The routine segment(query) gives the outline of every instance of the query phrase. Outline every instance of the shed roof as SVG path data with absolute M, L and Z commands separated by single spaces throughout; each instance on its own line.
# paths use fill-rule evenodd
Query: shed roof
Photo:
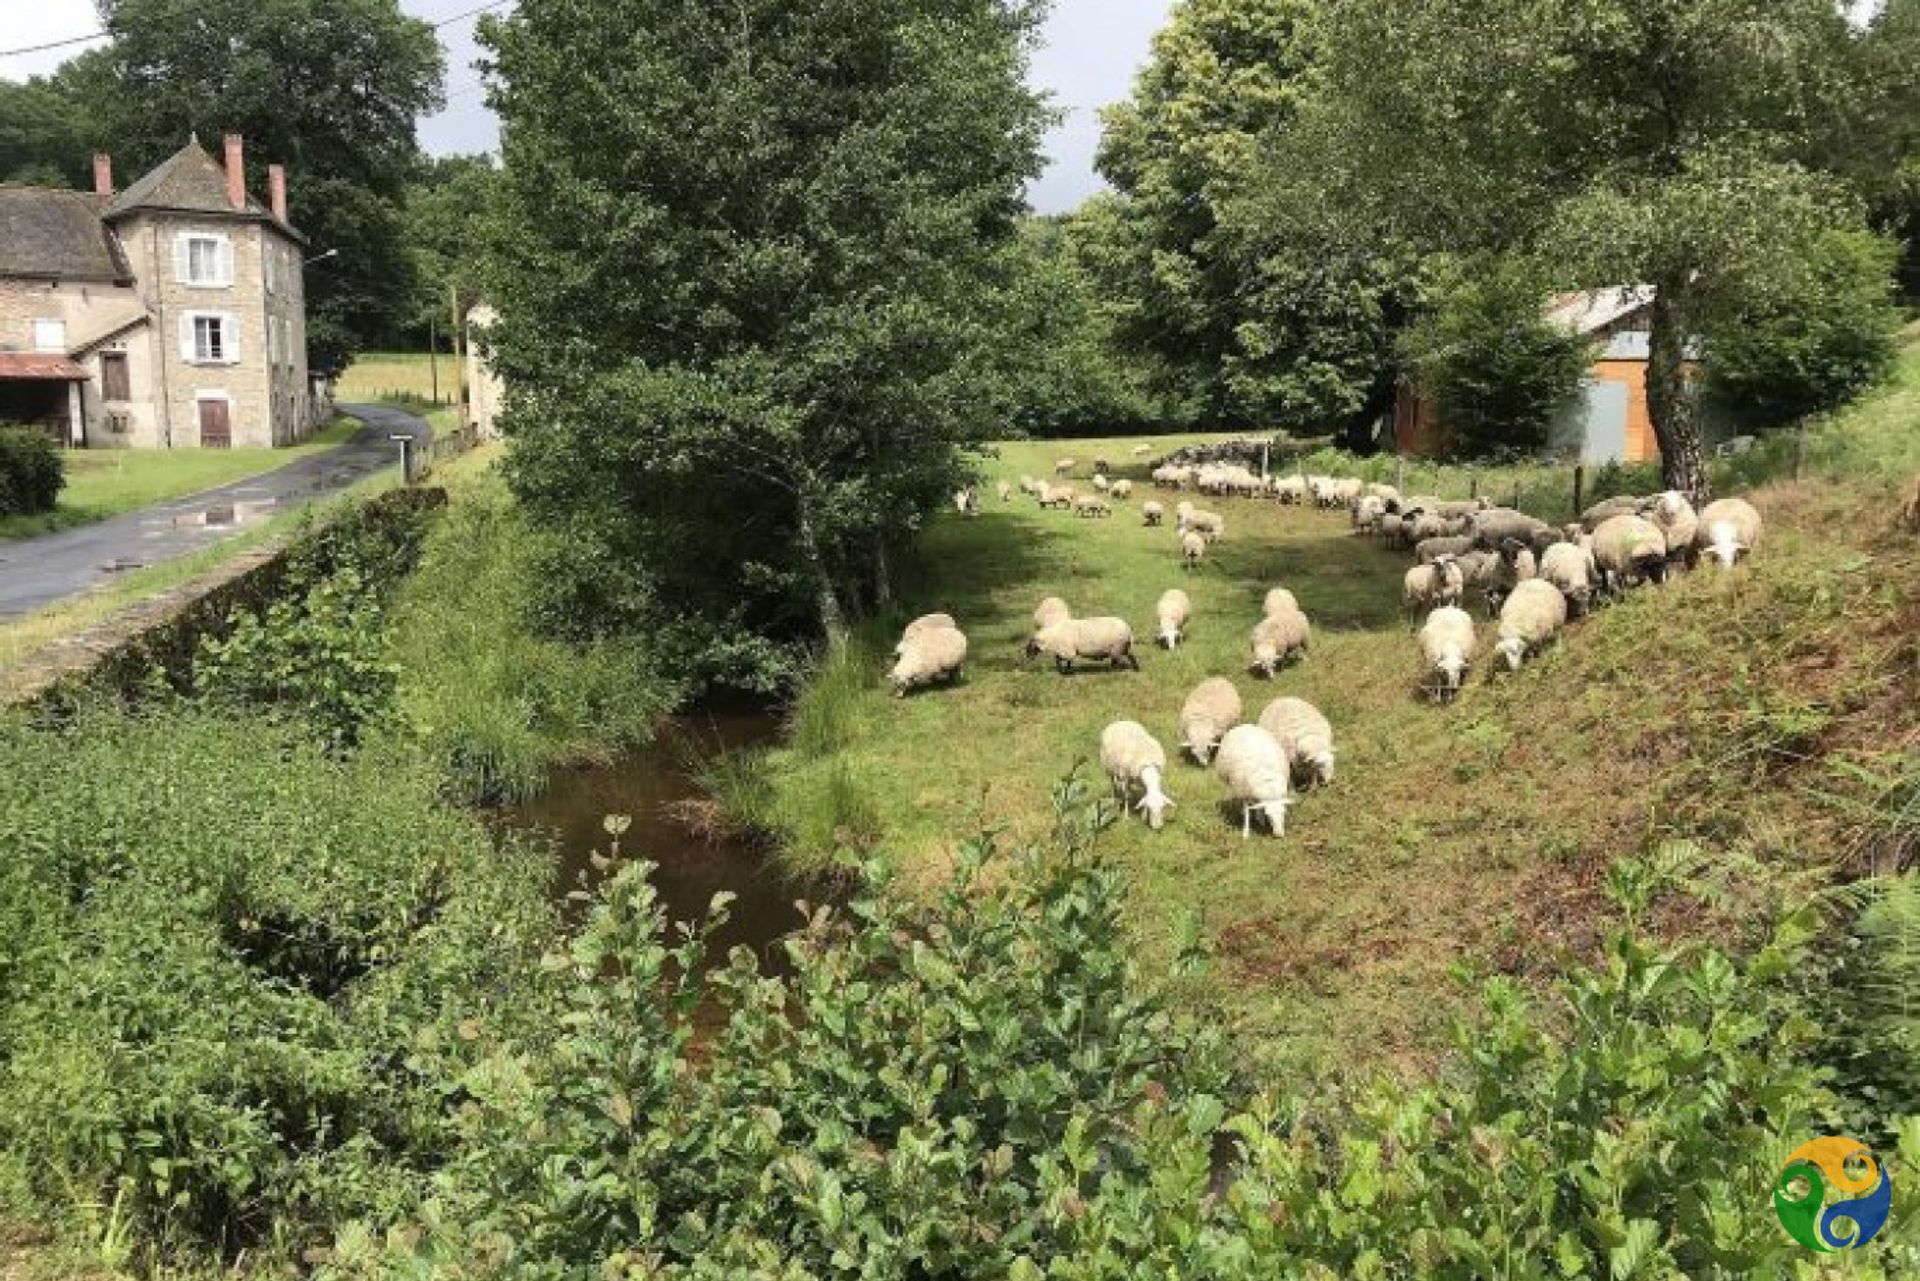
M 0 352 L 0 381 L 53 381 L 70 382 L 87 381 L 90 377 L 83 368 L 63 355 L 51 353 L 16 353 Z
M 125 281 L 132 275 L 101 218 L 101 198 L 85 192 L 25 186 L 0 185 L 0 277 L 98 281 Z
M 242 209 L 235 209 L 228 200 L 226 170 L 195 138 L 111 199 L 102 215 L 110 221 L 144 210 L 183 212 L 267 222 L 292 237 L 304 241 L 304 237 L 249 194 Z
M 1551 323 L 1557 323 L 1576 333 L 1583 334 L 1595 333 L 1650 305 L 1655 297 L 1654 287 L 1647 285 L 1628 285 L 1556 295 L 1545 310 L 1545 318 Z

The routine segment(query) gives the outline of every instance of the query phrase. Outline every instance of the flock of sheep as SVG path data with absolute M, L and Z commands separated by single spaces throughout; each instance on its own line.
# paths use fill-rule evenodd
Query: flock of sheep
M 1347 510 L 1353 531 L 1411 551 L 1417 562 L 1404 576 L 1403 604 L 1420 625 L 1421 684 L 1436 702 L 1454 698 L 1480 650 L 1481 633 L 1466 605 L 1473 591 L 1494 623 L 1493 649 L 1514 671 L 1593 605 L 1708 558 L 1727 569 L 1759 544 L 1761 516 L 1745 499 L 1723 499 L 1697 511 L 1681 492 L 1607 499 L 1562 528 L 1483 500 L 1445 501 L 1429 496 L 1403 496 L 1392 486 L 1350 478 L 1298 475 L 1270 478 L 1233 463 L 1154 466 L 1149 477 L 1156 487 Z M 1233 683 L 1217 675 L 1199 683 L 1179 714 L 1179 746 L 1216 771 L 1240 811 L 1243 836 L 1250 836 L 1256 815 L 1278 836 L 1296 786 L 1331 782 L 1335 755 L 1332 725 L 1312 704 L 1295 697 L 1274 698 L 1251 723 Z M 1025 649 L 1028 659 L 1047 654 L 1062 673 L 1083 661 L 1139 669 L 1132 627 L 1118 616 L 1075 618 L 1064 600 L 1049 596 L 1035 609 Z M 1165 790 L 1166 751 L 1140 722 L 1120 719 L 1101 733 L 1101 761 L 1118 795 L 1158 830 L 1174 803 Z M 949 614 L 930 614 L 908 624 L 895 651 L 891 682 L 896 694 L 961 675 L 968 643 Z M 1309 649 L 1311 624 L 1291 590 L 1270 589 L 1250 634 L 1251 668 L 1267 677 Z M 1022 475 L 1017 488 L 1044 506 L 1104 517 L 1132 488 L 1096 459 L 1089 495 L 1049 480 Z M 1194 568 L 1227 527 L 1221 515 L 1184 501 L 1176 506 L 1174 528 L 1183 565 Z M 1155 640 L 1171 651 L 1182 641 L 1192 607 L 1187 592 L 1174 588 L 1156 602 Z M 1163 504 L 1149 499 L 1139 508 L 1145 526 L 1161 526 L 1167 515 Z M 969 488 L 954 498 L 961 515 L 978 515 L 978 494 Z M 1055 465 L 1055 478 L 1071 474 L 1078 462 L 1066 457 Z M 999 499 L 1012 501 L 1013 486 L 999 482 Z

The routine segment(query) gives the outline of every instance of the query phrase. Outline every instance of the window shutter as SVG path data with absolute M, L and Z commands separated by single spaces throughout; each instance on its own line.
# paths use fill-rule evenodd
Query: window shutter
M 190 283 L 190 237 L 183 232 L 175 237 L 175 265 L 177 283 Z
M 217 262 L 218 282 L 224 286 L 233 284 L 234 276 L 234 254 L 231 240 L 225 236 L 217 240 Z
M 237 316 L 230 313 L 224 313 L 220 316 L 226 363 L 239 364 L 241 357 L 240 328 Z
M 193 313 L 183 313 L 179 320 L 180 355 L 183 360 L 191 362 L 195 359 L 194 328 L 195 317 Z

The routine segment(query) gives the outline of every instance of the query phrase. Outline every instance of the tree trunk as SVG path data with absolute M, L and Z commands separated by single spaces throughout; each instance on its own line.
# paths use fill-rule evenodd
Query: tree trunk
M 1648 414 L 1661 452 L 1665 487 L 1685 493 L 1697 507 L 1711 498 L 1692 394 L 1687 385 L 1686 350 L 1690 329 L 1686 312 L 1684 281 L 1661 281 L 1652 305 L 1647 387 Z
M 816 607 L 823 632 L 831 643 L 837 644 L 846 641 L 848 632 L 845 616 L 818 541 L 807 497 L 803 493 L 797 503 L 796 545 L 804 565 L 813 582 Z
M 890 561 L 885 531 L 876 531 L 872 536 L 872 577 L 873 597 L 876 608 L 884 608 L 892 602 Z

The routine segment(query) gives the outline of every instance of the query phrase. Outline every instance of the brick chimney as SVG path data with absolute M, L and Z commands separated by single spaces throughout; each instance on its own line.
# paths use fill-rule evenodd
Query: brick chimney
M 94 192 L 101 197 L 112 197 L 114 191 L 111 154 L 101 152 L 93 155 Z
M 244 162 L 244 147 L 242 135 L 228 132 L 224 137 L 227 196 L 230 206 L 237 211 L 245 209 L 247 201 Z
M 275 218 L 284 224 L 288 222 L 286 171 L 284 165 L 276 163 L 268 166 L 268 177 L 270 193 L 270 207 Z

